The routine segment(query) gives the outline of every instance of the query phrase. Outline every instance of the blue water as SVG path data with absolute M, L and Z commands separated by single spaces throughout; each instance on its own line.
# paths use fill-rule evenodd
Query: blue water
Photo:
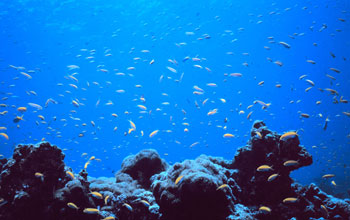
M 238 147 L 245 145 L 250 137 L 250 129 L 254 120 L 263 119 L 269 128 L 280 133 L 291 130 L 298 130 L 301 142 L 314 157 L 314 164 L 293 173 L 296 180 L 304 184 L 318 180 L 326 173 L 336 173 L 334 192 L 344 192 L 350 181 L 349 117 L 341 112 L 350 112 L 349 103 L 333 103 L 333 98 L 350 99 L 350 80 L 349 1 L 174 1 L 73 1 L 0 1 L 0 103 L 8 105 L 0 109 L 9 113 L 0 116 L 0 125 L 8 129 L 0 131 L 9 135 L 9 141 L 0 136 L 0 153 L 9 158 L 18 143 L 36 143 L 44 139 L 64 149 L 66 164 L 78 173 L 90 156 L 94 156 L 102 161 L 92 161 L 88 168 L 89 176 L 112 176 L 120 167 L 122 159 L 145 148 L 155 148 L 169 163 L 196 158 L 200 153 L 232 159 Z M 327 90 L 322 92 L 318 89 L 332 88 L 338 92 L 338 96 L 331 95 Z M 195 85 L 205 90 L 202 95 L 193 94 Z M 257 100 L 272 104 L 263 110 L 261 105 L 253 103 Z M 136 124 L 136 130 L 126 135 L 130 127 L 129 119 Z M 27 103 L 35 103 L 43 106 L 42 111 L 31 107 Z M 14 124 L 13 118 L 23 115 L 24 120 Z M 312 80 L 315 85 L 308 91 L 304 90 L 310 86 L 306 79 Z M 51 97 L 57 104 L 50 103 L 45 108 L 45 102 Z M 17 111 L 17 107 L 27 107 L 27 111 L 23 113 Z M 222 138 L 225 133 L 232 133 L 235 138 Z M 323 128 L 327 115 L 330 120 L 327 129 Z M 229 73 L 241 73 L 243 77 L 231 77 Z M 144 114 L 137 105 L 143 105 L 148 108 Z M 160 131 L 150 139 L 149 134 L 156 129 Z M 208 111 L 218 109 L 216 114 L 208 116 Z M 291 47 L 286 49 L 279 41 L 288 43 Z M 78 69 L 69 70 L 68 65 L 77 65 Z M 301 118 L 301 113 L 310 114 L 309 118 Z M 206 83 L 215 83 L 217 87 L 209 87 Z M 79 107 L 72 105 L 73 100 L 78 101 Z M 283 66 L 276 65 L 274 61 L 281 61 Z M 340 69 L 340 74 L 328 68 Z M 246 115 L 253 110 L 249 121 Z M 31 79 L 19 72 L 30 74 Z M 176 73 L 170 71 L 167 67 L 175 69 Z M 335 80 L 330 79 L 326 74 L 333 76 Z M 126 90 L 122 94 L 115 90 Z M 298 78 L 306 73 L 305 79 Z M 75 76 L 77 82 L 68 76 Z M 315 65 L 306 61 L 313 60 Z M 45 116 L 43 121 L 38 115 Z M 68 84 L 75 84 L 76 89 Z M 113 118 L 112 113 L 119 115 Z M 110 101 L 114 104 L 106 105 Z

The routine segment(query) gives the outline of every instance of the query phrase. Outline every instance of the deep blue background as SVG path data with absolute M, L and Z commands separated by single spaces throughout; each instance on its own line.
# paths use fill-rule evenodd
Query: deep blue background
M 247 143 L 253 121 L 259 119 L 264 120 L 269 128 L 280 133 L 291 130 L 298 130 L 301 142 L 314 157 L 314 164 L 293 173 L 294 177 L 304 184 L 319 180 L 324 173 L 335 173 L 337 186 L 330 189 L 335 193 L 345 192 L 350 182 L 349 117 L 341 112 L 350 111 L 349 103 L 333 104 L 333 95 L 326 91 L 322 92 L 317 88 L 333 88 L 345 99 L 350 99 L 350 78 L 349 1 L 132 1 L 73 1 L 14 1 L 6 0 L 0 2 L 0 99 L 7 107 L 0 107 L 0 112 L 9 111 L 6 115 L 0 117 L 0 126 L 6 126 L 10 141 L 0 137 L 0 153 L 7 157 L 11 156 L 14 146 L 20 143 L 37 143 L 43 138 L 64 149 L 66 163 L 78 172 L 91 155 L 97 156 L 102 162 L 93 161 L 88 168 L 89 176 L 112 176 L 119 168 L 123 158 L 145 148 L 154 148 L 170 163 L 194 158 L 203 153 L 232 159 L 237 148 Z M 23 115 L 15 109 L 24 105 L 29 109 L 24 114 L 24 120 L 16 124 L 12 121 L 14 117 Z M 272 105 L 263 111 L 258 103 L 246 110 L 257 99 Z M 137 125 L 136 131 L 124 136 L 130 127 L 128 119 Z M 27 105 L 31 102 L 43 105 L 43 110 L 38 111 Z M 194 84 L 205 90 L 203 95 L 194 95 Z M 308 92 L 303 91 L 309 86 L 305 79 L 311 79 L 316 85 Z M 59 104 L 50 104 L 44 108 L 47 98 L 55 99 Z M 242 78 L 228 77 L 229 73 L 243 73 Z M 139 104 L 146 105 L 148 113 L 140 113 Z M 322 130 L 326 116 L 330 119 L 327 130 Z M 77 108 L 71 102 L 77 98 L 83 105 Z M 231 139 L 222 138 L 224 133 L 231 133 L 236 136 Z M 291 45 L 290 50 L 277 43 L 283 41 Z M 219 113 L 211 116 L 206 114 L 216 107 Z M 74 73 L 79 82 L 75 82 L 66 76 Z M 158 128 L 159 133 L 151 139 L 148 135 Z M 69 71 L 68 65 L 79 65 L 79 69 Z M 28 80 L 20 72 L 29 73 L 33 78 Z M 276 59 L 284 63 L 283 67 L 273 64 Z M 301 118 L 300 113 L 309 113 L 311 118 Z M 340 69 L 341 73 L 331 72 L 330 67 Z M 38 115 L 44 115 L 46 124 L 42 123 Z M 207 87 L 206 83 L 216 83 L 217 87 Z M 325 30 L 319 31 L 324 23 L 328 26 Z M 25 67 L 22 71 L 9 66 Z M 176 69 L 177 73 L 170 72 L 167 67 Z M 310 64 L 305 60 L 314 60 L 317 64 Z M 126 90 L 121 94 L 114 91 L 120 89 Z M 332 75 L 337 80 L 332 80 L 325 75 Z M 70 83 L 77 85 L 78 89 L 71 88 Z M 195 64 L 201 65 L 203 69 L 194 68 Z M 253 110 L 250 120 L 245 117 Z M 304 74 L 308 76 L 303 80 L 298 79 Z M 191 61 L 196 56 L 202 61 Z M 110 99 L 115 104 L 105 105 Z M 140 97 L 145 97 L 146 103 L 141 102 Z M 25 92 L 35 91 L 37 96 Z M 222 103 L 219 98 L 223 98 L 228 102 Z M 183 61 L 187 55 L 192 59 Z M 167 59 L 176 60 L 176 65 Z M 261 81 L 266 82 L 261 86 L 257 85 Z M 208 98 L 207 102 L 203 107 L 202 102 Z M 112 113 L 118 114 L 117 118 L 112 117 Z M 206 33 L 211 39 L 204 39 Z M 323 102 L 319 105 L 315 104 L 318 100 Z M 280 82 L 281 88 L 274 87 Z M 107 69 L 107 74 L 99 69 Z M 182 82 L 177 82 L 183 74 Z M 115 75 L 121 72 L 126 76 Z M 77 136 L 83 132 L 85 137 Z M 148 64 L 154 58 L 154 64 Z

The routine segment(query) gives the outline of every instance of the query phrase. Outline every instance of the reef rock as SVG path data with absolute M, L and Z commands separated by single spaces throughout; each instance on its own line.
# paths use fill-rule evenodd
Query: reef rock
M 272 204 L 280 203 L 284 198 L 296 196 L 291 187 L 293 180 L 289 177 L 290 172 L 304 166 L 312 165 L 312 158 L 310 154 L 306 152 L 305 148 L 299 145 L 298 135 L 284 141 L 280 139 L 280 135 L 267 129 L 265 125 L 261 120 L 254 123 L 251 133 L 251 139 L 248 145 L 237 150 L 232 167 L 238 170 L 236 180 L 238 184 L 242 189 L 242 194 L 238 202 L 248 205 L 263 205 L 268 206 Z M 258 171 L 257 168 L 262 165 L 269 165 L 272 169 L 265 171 Z M 297 163 L 291 166 L 285 166 L 284 163 L 289 160 L 297 161 Z M 270 176 L 275 174 L 275 178 Z
M 168 170 L 152 178 L 153 182 L 152 187 L 155 198 L 160 207 L 160 212 L 163 214 L 162 219 L 172 220 L 173 219 L 225 219 L 231 213 L 234 208 L 234 203 L 236 200 L 235 194 L 240 191 L 233 178 L 234 170 L 227 169 L 231 166 L 230 162 L 227 162 L 220 158 L 213 158 L 202 155 L 195 160 L 186 160 L 182 163 L 176 163 Z M 224 183 L 229 183 L 232 187 L 227 186 L 220 188 Z
M 125 173 L 129 175 L 140 184 L 143 188 L 149 188 L 151 184 L 150 178 L 154 175 L 166 170 L 168 165 L 164 160 L 160 158 L 159 154 L 155 150 L 151 149 L 146 149 L 139 152 L 138 154 L 129 156 L 123 160 L 122 165 L 120 172 Z
M 236 220 L 245 219 L 249 220 L 292 219 L 350 219 L 350 199 L 341 200 L 322 192 L 314 183 L 304 187 L 296 183 L 289 175 L 293 170 L 312 164 L 312 157 L 300 144 L 298 135 L 292 131 L 287 138 L 269 130 L 262 121 L 255 121 L 248 144 L 238 150 L 233 160 L 229 161 L 220 158 L 203 155 L 194 160 L 187 160 L 170 166 L 161 158 L 155 150 L 144 150 L 135 155 L 125 158 L 120 171 L 112 178 L 101 177 L 97 178 L 89 177 L 86 168 L 76 174 L 63 163 L 64 155 L 59 148 L 48 143 L 40 143 L 36 145 L 18 145 L 11 159 L 0 158 L 0 220 L 41 219 L 64 220 L 75 219 L 94 220 L 109 219 L 142 220 Z M 96 209 L 90 213 L 86 213 L 86 208 Z
M 52 215 L 51 210 L 49 205 L 53 199 L 53 192 L 61 185 L 59 180 L 65 178 L 64 166 L 64 155 L 58 147 L 52 146 L 48 143 L 41 143 L 37 145 L 18 145 L 14 151 L 13 157 L 7 161 L 7 163 L 2 166 L 2 170 L 0 176 L 0 196 L 7 204 L 3 204 L 0 210 L 1 219 L 48 219 Z

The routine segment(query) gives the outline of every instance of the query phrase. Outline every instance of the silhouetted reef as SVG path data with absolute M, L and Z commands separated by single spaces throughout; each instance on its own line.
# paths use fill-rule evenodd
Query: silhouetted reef
M 121 169 L 114 178 L 90 178 L 85 168 L 78 174 L 73 174 L 71 169 L 64 164 L 64 155 L 58 147 L 45 142 L 34 145 L 17 145 L 11 159 L 0 159 L 0 219 L 7 220 L 38 219 L 66 220 L 71 219 L 98 220 L 102 219 L 139 220 L 204 220 L 267 219 L 350 219 L 350 199 L 341 200 L 323 192 L 314 184 L 303 186 L 294 182 L 290 176 L 290 172 L 304 166 L 312 165 L 312 156 L 300 145 L 298 135 L 292 135 L 281 139 L 281 135 L 269 130 L 262 121 L 256 121 L 252 128 L 251 137 L 246 147 L 239 148 L 232 162 L 221 158 L 202 155 L 194 160 L 188 160 L 169 166 L 158 154 L 155 150 L 147 149 L 124 159 Z

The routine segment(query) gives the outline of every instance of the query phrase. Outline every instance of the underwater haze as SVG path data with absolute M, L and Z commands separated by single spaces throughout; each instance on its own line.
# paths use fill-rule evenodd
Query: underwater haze
M 16 145 L 48 141 L 64 150 L 65 163 L 78 173 L 92 156 L 96 157 L 88 165 L 89 175 L 112 177 L 119 169 L 123 158 L 144 149 L 153 148 L 170 164 L 188 159 L 193 159 L 202 154 L 224 157 L 231 160 L 239 147 L 246 145 L 251 135 L 250 130 L 255 120 L 263 120 L 269 128 L 280 133 L 296 131 L 301 143 L 313 157 L 314 163 L 293 173 L 293 177 L 302 184 L 317 183 L 324 191 L 342 198 L 349 197 L 350 179 L 350 72 L 350 1 L 344 0 L 303 1 L 299 0 L 285 1 L 280 0 L 228 1 L 211 0 L 189 1 L 152 0 L 148 1 L 82 0 L 61 1 L 56 0 L 34 1 L 27 0 L 17 1 L 4 0 L 0 2 L 0 155 L 7 158 L 11 156 Z M 326 173 L 336 174 L 332 180 L 322 178 Z

